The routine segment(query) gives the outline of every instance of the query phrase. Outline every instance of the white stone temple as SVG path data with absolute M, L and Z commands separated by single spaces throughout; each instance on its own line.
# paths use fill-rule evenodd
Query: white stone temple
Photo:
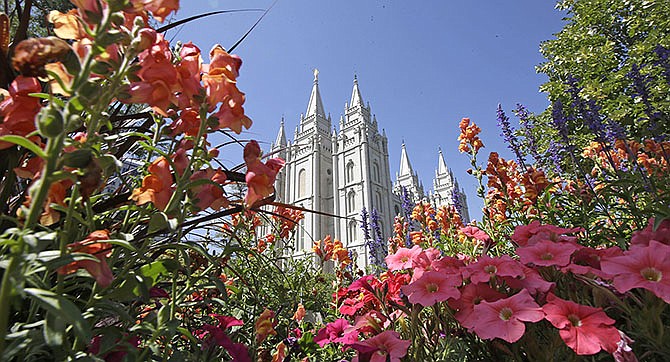
M 455 192 L 461 206 L 461 214 L 465 222 L 469 220 L 465 195 L 447 166 L 440 149 L 432 191 L 426 194 L 417 174 L 412 168 L 404 142 L 401 147 L 400 167 L 393 183 L 389 165 L 388 140 L 384 129 L 379 130 L 379 124 L 369 105 L 365 105 L 357 80 L 354 76 L 352 95 L 339 120 L 337 130 L 333 125 L 330 115 L 325 112 L 319 88 L 317 70 L 305 114 L 300 115 L 300 121 L 294 132 L 292 140 L 287 140 L 284 120 L 282 119 L 276 141 L 272 144 L 271 153 L 287 161 L 276 180 L 276 199 L 281 202 L 297 205 L 308 209 L 339 216 L 338 218 L 306 212 L 294 241 L 294 253 L 310 253 L 313 242 L 329 234 L 338 239 L 356 255 L 359 267 L 365 269 L 369 261 L 367 249 L 359 220 L 363 207 L 370 213 L 374 208 L 379 215 L 380 227 L 384 240 L 391 236 L 394 217 L 401 213 L 403 186 L 413 202 L 428 201 L 437 206 L 453 203 Z

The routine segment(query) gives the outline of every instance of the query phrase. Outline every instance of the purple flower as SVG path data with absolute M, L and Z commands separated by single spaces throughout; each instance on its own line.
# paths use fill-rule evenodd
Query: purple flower
M 369 256 L 371 264 L 377 266 L 382 270 L 386 269 L 385 259 L 387 252 L 387 248 L 386 244 L 383 239 L 382 234 L 379 223 L 379 216 L 377 210 L 373 208 L 370 214 L 370 225 L 372 230 L 373 238 L 368 244 L 370 252 L 370 256 Z
M 511 151 L 513 151 L 516 156 L 518 162 L 520 166 L 524 169 L 526 169 L 525 160 L 521 151 L 518 140 L 514 133 L 514 129 L 511 125 L 509 119 L 505 114 L 502 108 L 501 104 L 498 104 L 497 113 L 497 119 L 498 125 L 501 129 L 501 135 Z
M 365 242 L 367 243 L 370 239 L 370 231 L 368 223 L 368 215 L 367 211 L 365 207 L 363 207 L 361 211 L 361 217 L 362 221 L 361 224 L 361 228 L 363 232 Z
M 670 49 L 666 48 L 659 44 L 654 50 L 658 57 L 658 61 L 653 64 L 662 68 L 663 68 L 663 74 L 667 81 L 670 85 Z
M 403 216 L 404 220 L 408 221 L 408 231 L 406 237 L 406 245 L 408 248 L 412 246 L 412 242 L 409 231 L 411 231 L 413 228 L 411 220 L 411 215 L 413 208 L 414 204 L 410 197 L 409 193 L 404 185 L 401 189 L 402 190 L 401 197 Z
M 460 193 L 458 189 L 458 185 L 454 185 L 456 186 L 452 189 L 451 197 L 452 199 L 452 203 L 459 215 L 462 215 L 462 209 L 463 207 Z
M 523 129 L 526 141 L 526 145 L 531 156 L 538 162 L 541 158 L 537 149 L 537 140 L 533 132 L 534 127 L 533 120 L 530 118 L 528 110 L 521 104 L 517 104 L 517 107 L 515 111 L 516 115 L 520 118 L 520 123 Z

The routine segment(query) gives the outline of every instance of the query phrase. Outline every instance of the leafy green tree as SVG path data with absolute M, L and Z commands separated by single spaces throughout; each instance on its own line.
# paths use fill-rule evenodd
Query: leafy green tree
M 667 117 L 670 110 L 668 67 L 668 50 L 670 46 L 670 2 L 642 0 L 564 0 L 557 3 L 557 8 L 567 12 L 567 23 L 554 39 L 541 44 L 541 51 L 547 60 L 536 68 L 550 78 L 541 88 L 552 102 L 559 100 L 567 106 L 573 103 L 568 84 L 570 79 L 574 79 L 581 99 L 597 103 L 602 117 L 621 125 L 630 137 L 639 139 L 668 130 Z M 568 123 L 568 129 L 578 146 L 591 139 L 582 119 Z M 644 84 L 649 96 L 641 96 L 639 86 Z M 654 118 L 648 113 L 655 113 Z

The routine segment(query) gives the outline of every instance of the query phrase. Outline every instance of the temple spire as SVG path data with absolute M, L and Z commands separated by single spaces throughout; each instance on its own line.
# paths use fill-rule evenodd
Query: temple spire
M 408 157 L 405 144 L 403 139 L 401 153 L 400 166 L 398 174 L 400 176 L 408 175 L 411 176 L 414 174 L 411 164 Z
M 287 140 L 285 135 L 284 124 L 284 118 L 283 116 L 280 123 L 280 127 L 274 145 L 277 146 L 286 146 L 287 144 Z
M 349 103 L 349 107 L 361 106 L 362 107 L 364 105 L 362 97 L 360 93 L 359 87 L 358 84 L 357 77 L 355 74 L 354 78 L 354 82 L 351 99 Z
M 317 115 L 326 118 L 326 117 L 318 85 L 318 76 L 319 72 L 318 69 L 314 69 L 314 77 L 313 86 L 310 97 L 305 117 L 306 118 Z
M 441 147 L 437 150 L 439 150 L 438 161 L 438 165 L 437 174 L 440 175 L 448 173 L 449 171 L 446 165 L 441 148 Z

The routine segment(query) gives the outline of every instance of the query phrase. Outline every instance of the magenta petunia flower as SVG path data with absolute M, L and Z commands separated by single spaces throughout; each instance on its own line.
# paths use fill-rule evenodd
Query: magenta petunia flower
M 525 264 L 533 264 L 537 266 L 553 266 L 562 267 L 568 265 L 570 262 L 571 255 L 579 248 L 572 243 L 555 242 L 548 240 L 542 240 L 533 245 L 517 248 L 516 252 L 519 257 L 521 262 Z
M 649 246 L 642 246 L 636 245 L 632 247 L 621 256 L 606 258 L 601 261 L 602 270 L 607 273 L 613 275 L 613 284 L 616 289 L 623 293 L 635 288 L 641 288 L 649 290 L 667 303 L 670 303 L 670 246 L 654 240 L 650 240 Z
M 458 288 L 462 283 L 461 275 L 447 274 L 442 272 L 430 271 L 424 273 L 421 277 L 405 286 L 401 287 L 401 291 L 408 296 L 409 301 L 414 304 L 420 304 L 425 307 L 434 305 L 435 303 L 446 300 L 450 298 L 458 298 L 460 295 Z
M 523 264 L 507 255 L 492 258 L 483 254 L 478 261 L 467 266 L 464 272 L 464 278 L 469 277 L 472 283 L 488 283 L 492 277 L 496 276 L 503 277 L 520 277 L 524 275 L 523 270 Z
M 396 253 L 389 255 L 385 258 L 386 263 L 390 271 L 409 269 L 413 267 L 413 258 L 419 254 L 422 250 L 420 246 L 416 245 L 410 249 L 402 247 L 397 250 Z
M 341 318 L 329 323 L 317 333 L 313 341 L 321 347 L 329 343 L 342 343 L 346 345 L 350 345 L 358 340 L 358 336 L 359 332 L 351 327 L 352 327 L 346 319 Z
M 403 357 L 407 354 L 407 350 L 412 341 L 406 340 L 401 340 L 398 332 L 390 330 L 387 330 L 373 337 L 355 344 L 351 346 L 358 351 L 358 353 L 355 359 L 356 361 L 365 360 L 372 362 L 400 362 L 402 357 Z
M 547 302 L 542 308 L 546 315 L 546 319 L 555 327 L 559 329 L 559 333 L 564 342 L 579 355 L 591 355 L 599 352 L 603 349 L 610 353 L 612 353 L 617 350 L 617 344 L 621 339 L 620 332 L 612 325 L 616 322 L 606 315 L 602 309 L 583 305 L 567 300 L 561 299 L 550 293 L 547 297 Z
M 536 322 L 544 319 L 544 313 L 537 303 L 533 299 L 527 290 L 525 289 L 515 295 L 510 297 L 492 302 L 482 301 L 478 304 L 474 306 L 474 313 L 478 317 L 472 321 L 473 323 L 472 329 L 481 339 L 490 339 L 499 338 L 511 343 L 518 341 L 525 332 L 525 326 L 524 322 Z

